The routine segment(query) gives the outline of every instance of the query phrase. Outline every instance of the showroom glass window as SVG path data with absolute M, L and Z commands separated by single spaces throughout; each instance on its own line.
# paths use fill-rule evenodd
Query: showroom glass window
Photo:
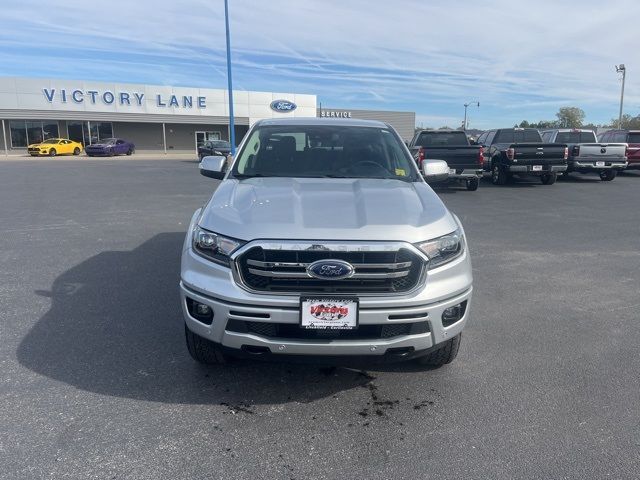
M 11 120 L 9 124 L 10 127 L 11 145 L 12 148 L 16 148 L 27 147 L 27 141 L 25 121 L 23 120 Z
M 55 138 L 59 138 L 59 133 L 57 121 L 45 120 L 42 123 L 43 139 Z
M 112 124 L 109 122 L 90 122 L 91 134 L 91 143 L 97 143 L 102 140 L 113 137 L 113 133 Z
M 39 143 L 43 141 L 42 125 L 42 121 L 26 121 L 27 137 L 28 144 Z

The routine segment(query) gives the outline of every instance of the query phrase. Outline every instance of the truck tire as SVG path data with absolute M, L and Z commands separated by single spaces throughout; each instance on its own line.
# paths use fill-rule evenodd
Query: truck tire
M 457 356 L 461 341 L 462 333 L 459 333 L 457 336 L 443 343 L 441 347 L 424 356 L 417 359 L 417 362 L 421 365 L 437 368 L 442 367 L 443 365 L 451 363 Z
M 599 174 L 602 181 L 612 181 L 617 175 L 617 171 L 612 169 L 610 170 L 601 171 Z
M 543 185 L 551 185 L 555 183 L 557 179 L 557 173 L 553 173 L 545 174 L 540 177 Z
M 221 364 L 227 363 L 225 357 L 220 349 L 212 342 L 192 332 L 185 323 L 185 335 L 187 346 L 189 353 L 194 360 L 200 363 L 208 365 Z
M 466 181 L 466 189 L 469 191 L 475 191 L 478 189 L 479 183 L 479 179 L 475 178 L 476 179 L 471 179 Z
M 508 180 L 508 176 L 504 169 L 498 164 L 494 163 L 492 166 L 491 177 L 492 175 L 492 183 L 495 185 L 505 185 Z

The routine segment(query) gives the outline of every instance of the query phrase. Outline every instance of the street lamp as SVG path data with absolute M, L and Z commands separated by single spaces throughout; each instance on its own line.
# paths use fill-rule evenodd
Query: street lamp
M 475 105 L 479 108 L 480 104 L 478 101 L 474 101 L 476 102 L 472 102 L 466 103 L 464 105 L 465 111 L 464 115 L 463 130 L 465 130 L 466 131 L 468 127 L 467 120 L 467 110 L 468 106 Z
M 235 129 L 234 122 L 233 99 L 232 80 L 231 63 L 230 42 L 229 23 L 228 4 L 228 0 L 224 0 L 225 10 L 226 40 L 227 65 L 228 87 L 229 115 L 229 137 L 231 149 L 231 155 L 235 156 Z
M 619 116 L 618 125 L 618 129 L 622 128 L 623 101 L 624 97 L 624 92 L 626 73 L 626 68 L 624 64 L 620 64 L 615 66 L 615 67 L 617 73 L 622 73 L 622 83 L 620 103 Z

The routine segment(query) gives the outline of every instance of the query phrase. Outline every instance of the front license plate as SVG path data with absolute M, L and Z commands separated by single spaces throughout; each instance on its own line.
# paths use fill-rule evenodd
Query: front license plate
M 596 166 L 599 167 L 603 167 L 605 166 L 605 162 L 603 161 L 596 161 Z
M 353 297 L 303 297 L 301 300 L 301 314 L 300 327 L 306 329 L 333 330 L 346 330 L 358 328 L 358 299 Z
M 533 165 L 532 168 L 533 171 L 542 171 L 542 165 Z

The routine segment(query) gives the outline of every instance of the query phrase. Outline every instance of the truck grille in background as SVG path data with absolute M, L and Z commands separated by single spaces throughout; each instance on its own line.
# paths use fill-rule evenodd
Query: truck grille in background
M 241 281 L 249 288 L 256 291 L 299 293 L 303 292 L 326 293 L 356 293 L 387 294 L 408 292 L 414 288 L 421 279 L 424 263 L 420 257 L 407 249 L 400 249 L 396 251 L 367 251 L 281 250 L 268 250 L 261 247 L 253 247 L 236 260 Z M 355 274 L 350 278 L 338 280 L 323 280 L 310 277 L 306 272 L 306 267 L 317 260 L 339 259 L 348 262 L 354 266 Z

